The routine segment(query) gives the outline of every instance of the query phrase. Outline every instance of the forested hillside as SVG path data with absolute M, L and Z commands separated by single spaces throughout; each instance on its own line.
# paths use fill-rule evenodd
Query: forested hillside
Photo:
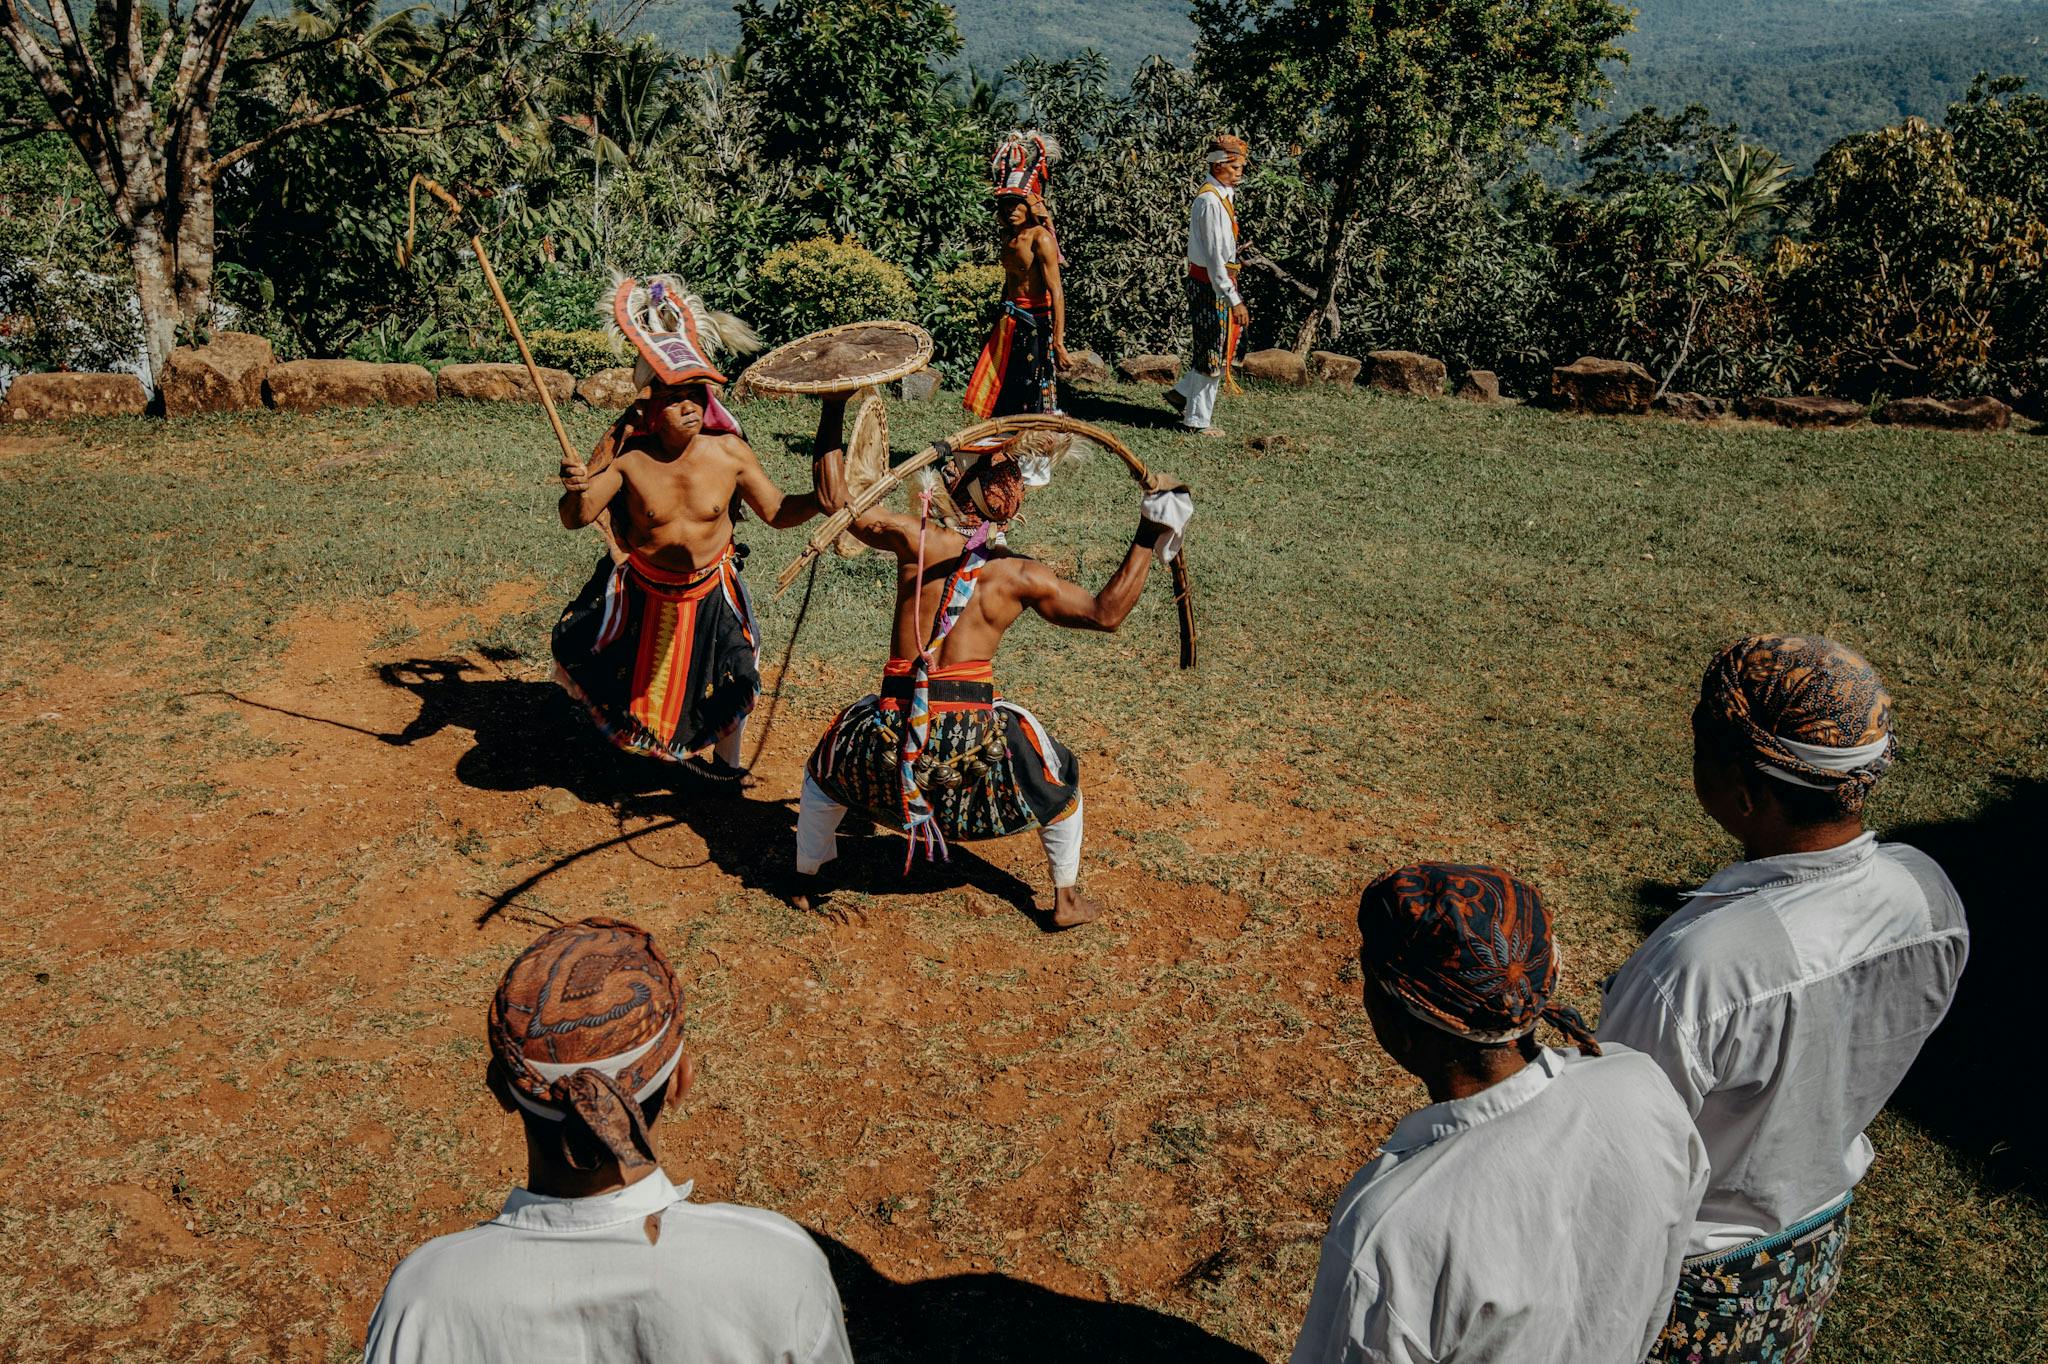
M 1624 40 L 1633 61 L 1610 72 L 1617 84 L 1609 107 L 1623 111 L 1649 103 L 1672 111 L 1695 101 L 1805 168 L 1834 139 L 1915 115 L 1936 120 L 1981 69 L 2028 76 L 2038 88 L 2048 82 L 2048 0 L 1640 0 L 1636 32 Z M 1125 71 L 1153 53 L 1185 62 L 1195 35 L 1184 0 L 956 0 L 967 63 L 990 72 L 1027 53 L 1059 58 L 1092 46 Z M 725 0 L 658 0 L 643 25 L 687 50 L 728 49 L 737 37 L 737 22 Z
M 1839 137 L 1918 116 L 1938 121 L 1944 109 L 1967 90 L 1978 70 L 2027 76 L 2037 89 L 2048 82 L 2048 0 L 1642 0 L 1637 30 L 1625 41 L 1633 60 L 1612 73 L 1616 86 L 1609 108 L 1619 113 L 1648 103 L 1672 111 L 1694 102 L 1706 106 L 1718 121 L 1736 123 L 1748 138 L 1773 148 L 1804 169 Z

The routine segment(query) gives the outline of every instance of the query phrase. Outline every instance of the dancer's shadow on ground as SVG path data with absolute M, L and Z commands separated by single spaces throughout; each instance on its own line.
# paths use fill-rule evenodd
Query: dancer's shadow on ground
M 2042 989 L 2038 968 L 2048 950 L 2048 922 L 2044 922 L 2042 881 L 2027 852 L 2048 825 L 2048 780 L 2011 780 L 1975 819 L 1889 828 L 1883 840 L 1911 844 L 1932 856 L 1948 874 L 1961 897 L 1971 933 L 1969 960 L 1950 1014 L 1925 1048 L 1892 1104 L 1961 1152 L 1980 1161 L 1997 1185 L 2021 1189 L 2037 1198 L 2048 1196 L 2048 1137 L 2020 1095 L 2026 1083 L 2014 1068 L 2037 1027 L 2035 1011 Z
M 784 898 L 792 891 L 796 795 L 764 792 L 700 774 L 692 767 L 624 754 L 602 742 L 579 707 L 553 683 L 493 675 L 463 659 L 417 659 L 380 665 L 379 678 L 418 697 L 420 712 L 397 735 L 378 735 L 387 743 L 405 747 L 451 727 L 470 732 L 475 741 L 454 766 L 457 779 L 476 790 L 515 791 L 562 788 L 588 804 L 610 807 L 620 832 L 563 856 L 516 884 L 500 890 L 478 917 L 485 923 L 566 866 L 619 849 L 651 861 L 638 844 L 645 836 L 683 824 L 704 840 L 710 862 L 748 886 Z M 848 892 L 881 895 L 925 892 L 964 885 L 1010 903 L 1047 928 L 1029 884 L 962 848 L 953 848 L 950 862 L 935 868 L 918 863 L 907 878 L 902 869 L 903 840 L 891 835 L 861 836 L 859 819 L 849 816 L 831 878 L 845 904 Z
M 815 1230 L 811 1234 L 826 1253 L 843 1300 L 853 1356 L 869 1364 L 1060 1364 L 1064 1361 L 1113 1360 L 1125 1364 L 1256 1364 L 1259 1356 L 1169 1314 L 1138 1306 L 1098 1302 L 1070 1296 L 1001 1274 L 973 1273 L 900 1284 L 882 1275 L 862 1254 Z

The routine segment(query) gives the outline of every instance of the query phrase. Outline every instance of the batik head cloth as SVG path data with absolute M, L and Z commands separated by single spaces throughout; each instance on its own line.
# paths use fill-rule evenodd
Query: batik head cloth
M 1027 489 L 1025 473 L 1016 455 L 1017 437 L 1000 438 L 986 451 L 977 445 L 962 446 L 944 475 L 945 489 L 958 511 L 998 526 L 1005 526 L 1017 516 Z
M 1493 867 L 1429 863 L 1401 867 L 1378 878 L 1363 894 L 1358 914 L 1362 963 L 1370 980 L 1417 1019 L 1475 1042 L 1497 1044 L 1527 1036 L 1542 1021 L 1549 1021 L 1586 1053 L 1599 1055 L 1598 1043 L 1574 1009 L 1550 1003 L 1561 970 L 1546 911 L 1537 889 Z
M 1750 758 L 1758 769 L 1779 781 L 1831 794 L 1845 814 L 1857 814 L 1895 757 L 1890 698 L 1875 669 L 1861 656 L 1833 641 L 1819 636 L 1769 635 L 1748 637 L 1723 649 L 1706 669 L 1694 718 L 1696 732 Z
M 1212 166 L 1235 159 L 1247 159 L 1249 152 L 1248 145 L 1243 139 L 1227 134 L 1218 134 L 1212 138 L 1207 150 L 1206 159 L 1207 163 Z
M 488 1031 L 494 1055 L 519 1106 L 537 1117 L 556 1122 L 575 1115 L 623 1166 L 655 1161 L 641 1106 L 674 1072 L 682 1056 L 683 994 L 667 961 L 646 931 L 623 921 L 593 918 L 550 930 L 519 955 L 505 973 L 490 1008 Z

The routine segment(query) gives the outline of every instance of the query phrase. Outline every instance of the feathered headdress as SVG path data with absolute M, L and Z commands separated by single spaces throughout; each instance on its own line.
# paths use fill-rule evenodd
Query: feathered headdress
M 670 385 L 697 382 L 726 383 L 725 377 L 711 362 L 717 352 L 750 353 L 761 348 L 761 340 L 749 325 L 737 317 L 711 309 L 675 275 L 656 275 L 640 280 L 615 274 L 607 327 L 616 350 L 629 341 L 639 356 L 635 374 L 636 387 L 654 380 Z
M 992 197 L 1019 196 L 1040 203 L 1049 185 L 1052 164 L 1062 155 L 1058 141 L 1035 129 L 1009 132 L 998 145 L 991 162 Z

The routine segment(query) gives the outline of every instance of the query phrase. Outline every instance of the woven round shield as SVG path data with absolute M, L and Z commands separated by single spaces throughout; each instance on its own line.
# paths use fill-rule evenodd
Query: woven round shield
M 851 437 L 846 446 L 845 478 L 849 497 L 856 498 L 887 476 L 890 460 L 889 432 L 885 403 L 877 396 L 870 395 L 862 401 L 855 418 Z M 834 550 L 841 557 L 855 557 L 869 548 L 849 530 L 841 533 L 834 542 Z
M 868 321 L 826 329 L 781 346 L 748 367 L 744 376 L 751 390 L 770 395 L 842 396 L 899 379 L 925 368 L 933 353 L 931 335 L 914 324 L 895 321 Z

